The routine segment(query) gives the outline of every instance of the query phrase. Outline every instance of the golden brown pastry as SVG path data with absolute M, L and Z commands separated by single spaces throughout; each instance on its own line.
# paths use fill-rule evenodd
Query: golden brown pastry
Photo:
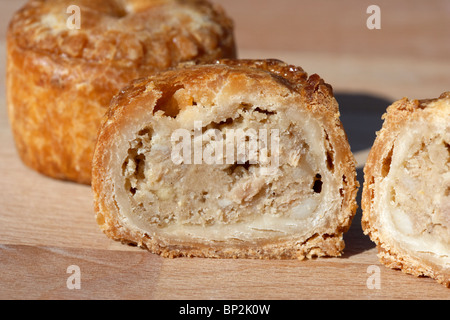
M 210 65 L 188 65 L 136 81 L 115 97 L 101 127 L 94 157 L 92 186 L 95 198 L 96 217 L 101 229 L 111 238 L 128 243 L 133 243 L 166 257 L 189 256 L 229 258 L 268 258 L 285 259 L 340 255 L 344 247 L 343 234 L 349 227 L 357 206 L 355 200 L 357 189 L 355 162 L 339 118 L 338 105 L 329 86 L 317 75 L 308 76 L 302 69 L 276 60 L 223 60 Z
M 76 2 L 69 0 L 32 0 L 13 16 L 7 36 L 7 90 L 10 121 L 18 151 L 24 162 L 32 168 L 51 177 L 89 184 L 91 180 L 91 162 L 100 120 L 108 106 L 113 95 L 132 80 L 176 65 L 181 62 L 192 60 L 207 62 L 220 58 L 235 58 L 235 50 L 232 23 L 220 8 L 204 0 L 81 0 Z M 77 11 L 72 9 L 74 4 L 81 10 L 77 21 Z
M 377 245 L 381 262 L 389 267 L 403 270 L 404 272 L 418 276 L 428 276 L 449 287 L 450 274 L 450 92 L 446 92 L 439 99 L 425 100 L 409 100 L 405 98 L 396 102 L 388 108 L 383 127 L 378 134 L 365 167 L 365 179 L 362 202 L 363 214 L 362 224 L 365 231 Z

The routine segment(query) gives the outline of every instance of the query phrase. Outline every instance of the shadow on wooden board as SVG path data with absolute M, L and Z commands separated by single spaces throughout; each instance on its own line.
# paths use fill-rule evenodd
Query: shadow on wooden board
M 367 150 L 371 148 L 376 136 L 376 132 L 380 130 L 383 124 L 382 115 L 386 112 L 386 108 L 393 102 L 383 97 L 362 93 L 342 93 L 338 92 L 334 95 L 339 104 L 341 115 L 341 119 L 348 137 L 353 152 L 357 152 Z M 361 196 L 364 179 L 363 168 L 357 169 L 357 177 L 360 184 L 357 200 L 359 207 L 349 231 L 344 236 L 346 247 L 344 253 L 344 257 L 349 257 L 371 249 L 376 246 L 368 237 L 364 235 L 361 226 Z
M 387 100 L 386 98 L 362 93 L 343 93 L 337 92 L 335 95 L 336 100 L 338 101 L 341 114 L 341 120 L 347 133 L 353 153 L 371 148 L 376 136 L 376 132 L 380 130 L 383 122 L 381 118 L 386 111 L 386 109 L 393 101 Z

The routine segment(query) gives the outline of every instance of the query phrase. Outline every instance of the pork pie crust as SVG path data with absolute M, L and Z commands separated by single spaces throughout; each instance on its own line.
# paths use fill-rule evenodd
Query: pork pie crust
M 429 276 L 448 287 L 450 276 L 450 236 L 449 232 L 450 210 L 450 92 L 445 92 L 439 99 L 416 100 L 402 99 L 392 104 L 383 117 L 384 121 L 383 127 L 378 133 L 364 169 L 365 177 L 362 199 L 363 216 L 362 221 L 363 230 L 377 245 L 380 261 L 387 266 L 417 276 Z
M 145 248 L 154 253 L 167 257 L 253 258 L 276 259 L 300 259 L 324 256 L 339 256 L 344 248 L 343 233 L 348 230 L 357 207 L 355 198 L 358 188 L 354 159 L 345 132 L 339 119 L 338 105 L 329 86 L 316 74 L 309 76 L 299 67 L 289 65 L 277 60 L 222 60 L 210 65 L 187 65 L 136 81 L 115 97 L 101 127 L 94 156 L 92 189 L 94 194 L 96 219 L 101 229 L 110 238 Z M 180 127 L 192 129 L 194 120 L 201 120 L 205 128 L 263 127 L 273 124 L 280 129 L 280 175 L 258 176 L 259 165 L 173 165 L 170 161 L 170 131 Z

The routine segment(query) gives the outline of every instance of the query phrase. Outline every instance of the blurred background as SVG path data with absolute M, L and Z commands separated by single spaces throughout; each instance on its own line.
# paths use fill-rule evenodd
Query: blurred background
M 327 0 L 304 1 L 300 0 L 233 0 L 219 1 L 214 1 L 223 6 L 236 23 L 236 35 L 239 47 L 243 49 L 294 51 L 318 53 L 323 52 L 344 55 L 377 55 L 448 60 L 450 51 L 450 2 L 446 0 L 399 0 L 395 1 L 383 0 L 368 1 L 342 0 L 337 1 Z M 371 15 L 366 13 L 367 8 L 374 3 L 381 8 L 381 30 L 370 31 L 366 26 L 367 18 Z

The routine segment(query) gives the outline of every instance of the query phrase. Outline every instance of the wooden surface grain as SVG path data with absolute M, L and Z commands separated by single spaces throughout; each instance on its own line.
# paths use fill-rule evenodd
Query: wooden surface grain
M 123 245 L 106 238 L 97 227 L 94 217 L 91 191 L 89 187 L 47 178 L 25 167 L 17 156 L 7 118 L 5 91 L 5 30 L 11 16 L 25 1 L 0 0 L 0 155 L 0 299 L 298 299 L 450 299 L 450 291 L 429 278 L 417 278 L 386 268 L 379 263 L 375 246 L 361 231 L 359 210 L 349 232 L 345 235 L 346 247 L 343 257 L 300 261 L 217 260 L 205 259 L 164 259 L 137 248 Z M 368 1 L 351 0 L 337 1 L 257 0 L 229 0 L 220 2 L 235 21 L 240 58 L 276 58 L 301 66 L 309 73 L 318 73 L 332 85 L 341 109 L 342 119 L 352 147 L 359 161 L 358 178 L 363 182 L 362 167 L 377 130 L 381 128 L 381 116 L 391 102 L 404 96 L 412 98 L 433 98 L 450 89 L 450 7 L 448 1 L 377 1 L 382 10 L 382 30 L 368 30 L 366 25 Z M 72 265 L 80 267 L 81 289 L 69 290 L 67 268 Z M 380 273 L 380 288 L 371 289 L 368 285 L 373 265 Z

